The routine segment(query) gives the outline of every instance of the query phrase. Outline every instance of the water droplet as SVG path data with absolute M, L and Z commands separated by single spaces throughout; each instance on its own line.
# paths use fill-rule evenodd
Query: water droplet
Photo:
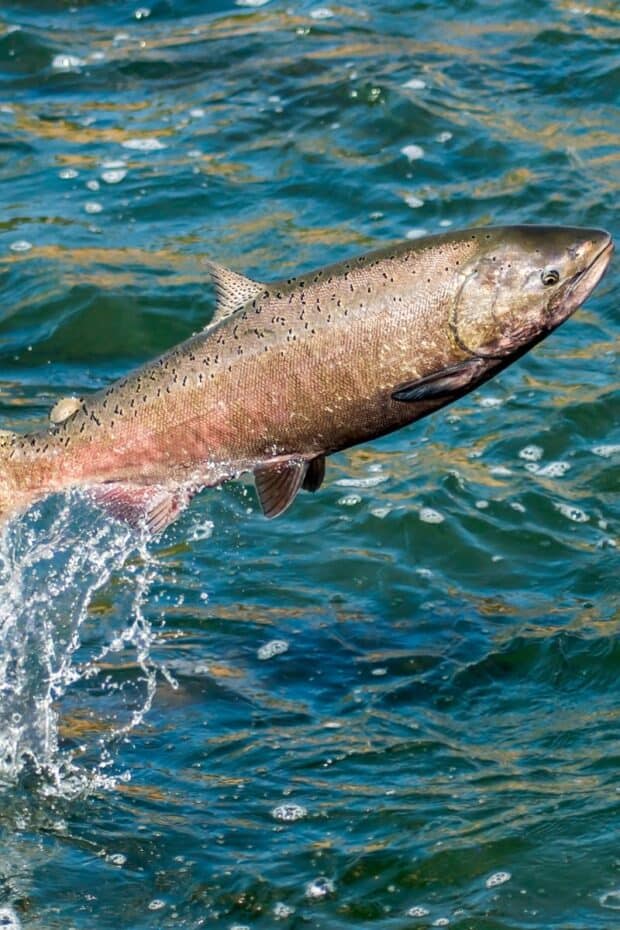
M 257 651 L 257 657 L 261 660 L 267 660 L 287 652 L 289 648 L 289 642 L 282 640 L 273 640 L 261 646 Z
M 28 251 L 32 248 L 32 244 L 26 240 L 18 240 L 10 244 L 10 249 L 15 252 L 24 252 Z
M 15 911 L 9 906 L 0 906 L 0 926 L 1 930 L 21 930 L 22 925 Z
M 506 871 L 499 871 L 494 873 L 486 879 L 485 884 L 487 888 L 493 888 L 501 885 L 509 881 L 512 877 L 510 872 Z
M 307 898 L 315 900 L 321 899 L 335 892 L 335 885 L 330 879 L 324 876 L 320 876 L 306 885 L 305 894 Z
M 437 524 L 444 522 L 444 516 L 432 508 L 425 507 L 420 509 L 419 513 L 419 517 L 422 522 Z
M 411 144 L 406 146 L 401 149 L 401 153 L 411 161 L 416 160 L 423 158 L 425 154 L 424 149 L 419 145 L 415 144 Z
M 293 822 L 301 819 L 307 816 L 308 812 L 306 808 L 300 805 L 294 804 L 284 804 L 274 808 L 271 813 L 274 819 L 285 822 Z
M 166 145 L 154 137 L 144 137 L 142 138 L 130 138 L 123 141 L 122 146 L 129 149 L 138 151 L 147 152 L 162 150 L 166 148 Z

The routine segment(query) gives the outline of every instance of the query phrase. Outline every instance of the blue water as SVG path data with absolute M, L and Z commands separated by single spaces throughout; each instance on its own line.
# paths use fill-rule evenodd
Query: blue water
M 148 545 L 96 512 L 78 494 L 50 499 L 9 527 L 0 544 L 0 928 L 37 930 L 358 927 L 400 930 L 445 926 L 459 930 L 612 930 L 620 924 L 619 556 L 620 379 L 618 361 L 618 261 L 585 307 L 543 345 L 479 391 L 407 430 L 333 458 L 321 493 L 301 496 L 283 518 L 270 523 L 260 515 L 252 486 L 239 483 L 204 493 L 162 538 Z M 397 238 L 485 223 L 545 222 L 603 226 L 618 235 L 620 22 L 616 0 L 375 3 L 122 1 L 5 2 L 0 17 L 0 426 L 22 431 L 40 424 L 57 398 L 98 388 L 202 327 L 214 311 L 214 298 L 202 260 L 205 256 L 264 280 L 340 259 Z

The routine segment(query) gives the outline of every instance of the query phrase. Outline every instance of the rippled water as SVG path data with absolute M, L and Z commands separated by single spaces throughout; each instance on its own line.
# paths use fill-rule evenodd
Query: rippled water
M 542 346 L 481 390 L 418 426 L 333 458 L 321 493 L 301 496 L 283 518 L 270 524 L 259 514 L 252 488 L 239 484 L 203 494 L 161 540 L 148 546 L 97 514 L 78 495 L 50 500 L 6 530 L 0 544 L 0 928 L 225 928 L 318 927 L 611 930 L 620 911 L 618 670 L 620 394 L 616 262 L 586 308 Z M 141 4 L 37 1 L 5 4 L 0 15 L 0 400 L 3 429 L 31 429 L 59 396 L 97 388 L 202 326 L 214 309 L 202 258 L 206 256 L 264 279 L 326 263 L 396 238 L 480 223 L 547 222 L 616 227 L 619 188 L 620 13 L 614 0 L 338 4 L 164 0 Z

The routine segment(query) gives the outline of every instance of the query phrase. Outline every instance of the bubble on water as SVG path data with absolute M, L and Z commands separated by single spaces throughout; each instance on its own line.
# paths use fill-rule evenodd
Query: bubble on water
M 10 244 L 9 248 L 15 252 L 24 252 L 28 251 L 32 248 L 32 244 L 26 240 L 18 240 Z
M 103 171 L 101 176 L 103 181 L 108 184 L 119 184 L 126 176 L 128 171 L 124 168 L 119 168 L 115 169 L 111 169 Z
M 267 660 L 287 652 L 289 648 L 289 642 L 282 640 L 272 640 L 258 648 L 257 653 L 258 660 Z
M 335 892 L 335 886 L 333 881 L 323 875 L 306 884 L 305 893 L 306 897 L 313 900 L 318 900 L 327 897 Z
M 333 482 L 335 485 L 343 487 L 364 488 L 369 488 L 377 486 L 389 479 L 384 475 L 374 475 L 369 477 L 349 478 L 340 478 Z
M 616 889 L 609 891 L 602 894 L 599 899 L 601 906 L 611 909 L 620 910 L 620 889 Z
M 151 14 L 151 10 L 146 7 L 138 7 L 134 12 L 134 18 L 137 20 L 142 20 L 148 18 Z
M 74 55 L 65 53 L 63 54 L 59 54 L 53 57 L 52 66 L 54 69 L 66 71 L 78 69 L 85 64 L 84 60 Z
M 419 519 L 423 522 L 434 524 L 438 524 L 444 522 L 444 516 L 433 508 L 424 507 L 419 510 Z
M 86 186 L 89 190 L 93 191 L 97 191 L 100 189 L 100 185 L 98 181 L 96 179 L 92 179 L 92 180 L 87 181 Z
M 591 518 L 582 509 L 574 505 L 563 502 L 554 502 L 554 507 L 565 517 L 573 522 L 580 523 L 588 522 Z
M 437 141 L 443 144 L 451 140 L 453 136 L 452 132 L 448 131 L 441 131 L 436 137 Z
M 144 137 L 140 138 L 130 138 L 123 141 L 122 146 L 128 149 L 144 152 L 151 152 L 165 149 L 167 146 L 155 137 Z
M 506 871 L 498 871 L 488 877 L 485 882 L 485 886 L 490 889 L 491 888 L 497 887 L 509 881 L 512 877 L 510 872 Z
M 16 912 L 9 906 L 0 906 L 0 930 L 21 930 L 22 925 Z
M 421 238 L 428 234 L 428 229 L 421 227 L 410 228 L 406 233 L 406 239 L 413 240 Z
M 310 17 L 316 20 L 323 20 L 328 19 L 333 17 L 334 15 L 333 11 L 328 7 L 320 7 L 310 11 Z
M 276 919 L 285 919 L 291 916 L 295 912 L 295 908 L 286 904 L 282 902 L 276 902 L 273 909 L 273 914 Z
M 518 454 L 520 458 L 530 462 L 537 462 L 543 457 L 543 449 L 539 446 L 533 444 L 529 444 L 521 449 Z
M 617 454 L 620 454 L 620 444 L 606 444 L 594 446 L 592 450 L 594 454 L 601 457 L 608 458 Z
M 401 153 L 407 158 L 412 161 L 424 158 L 425 152 L 422 146 L 415 144 L 410 144 L 401 148 Z
M 351 494 L 342 497 L 338 499 L 337 504 L 341 506 L 351 507 L 360 504 L 362 499 L 360 495 L 355 494 Z
M 426 907 L 417 905 L 409 908 L 407 912 L 407 916 L 414 917 L 424 917 L 429 915 L 430 911 Z
M 414 195 L 410 194 L 404 197 L 405 203 L 414 210 L 423 206 L 424 206 L 424 200 Z
M 60 170 L 58 175 L 60 179 L 66 180 L 69 179 L 73 179 L 78 177 L 78 171 L 72 168 L 65 168 Z
M 276 806 L 271 812 L 272 817 L 277 820 L 284 822 L 294 822 L 307 816 L 308 812 L 304 806 L 292 803 Z
M 148 909 L 152 911 L 160 910 L 166 907 L 164 900 L 159 899 L 152 899 L 148 904 Z
M 489 503 L 486 499 L 481 499 L 475 502 L 475 507 L 480 510 L 489 508 Z
M 413 90 L 421 90 L 426 88 L 426 82 L 420 78 L 414 77 L 405 82 L 402 86 L 405 88 Z
M 84 204 L 84 210 L 89 214 L 97 214 L 102 212 L 103 208 L 102 204 L 98 202 L 94 201 L 89 201 Z

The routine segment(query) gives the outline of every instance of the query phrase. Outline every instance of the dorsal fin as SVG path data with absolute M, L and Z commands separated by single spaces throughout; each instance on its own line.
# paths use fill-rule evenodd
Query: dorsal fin
M 255 482 L 258 495 L 264 515 L 268 518 L 273 518 L 284 512 L 294 500 L 304 481 L 308 466 L 306 462 L 293 460 L 272 465 L 260 466 L 254 471 Z
M 210 261 L 206 261 L 206 265 L 211 275 L 217 296 L 217 306 L 210 325 L 219 322 L 256 297 L 265 289 L 264 285 Z

